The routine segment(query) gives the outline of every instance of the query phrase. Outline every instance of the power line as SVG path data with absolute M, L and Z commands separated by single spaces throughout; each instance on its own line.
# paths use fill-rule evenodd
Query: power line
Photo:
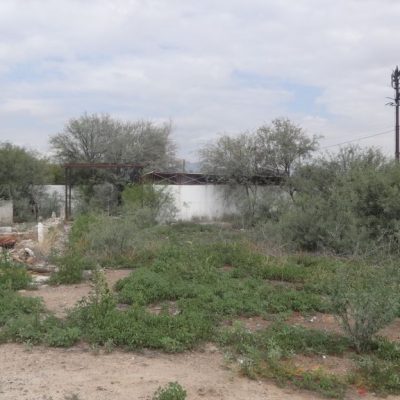
M 347 141 L 331 145 L 322 147 L 320 150 L 323 150 L 329 148 L 343 145 L 358 141 L 363 140 L 374 137 L 391 133 L 393 133 L 393 127 L 392 129 L 374 134 L 358 138 L 357 138 Z

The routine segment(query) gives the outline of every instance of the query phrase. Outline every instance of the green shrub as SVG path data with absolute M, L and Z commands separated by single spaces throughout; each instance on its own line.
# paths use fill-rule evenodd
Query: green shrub
M 164 222 L 170 221 L 174 216 L 176 212 L 173 197 L 167 187 L 160 188 L 156 188 L 152 185 L 135 185 L 127 186 L 122 193 L 122 199 L 124 208 L 127 213 L 136 216 L 136 225 L 140 227 L 150 226 L 156 224 L 156 222 L 160 220 Z
M 4 289 L 17 290 L 23 289 L 27 287 L 31 282 L 31 278 L 24 265 L 14 263 L 11 259 L 7 254 L 8 253 L 4 253 L 0 255 L 0 290 Z
M 81 333 L 78 327 L 60 326 L 56 324 L 50 328 L 52 329 L 48 329 L 44 336 L 44 343 L 52 347 L 69 347 L 78 342 L 81 337 Z
M 350 268 L 343 268 L 338 271 L 336 276 L 332 283 L 332 288 L 329 295 L 332 309 L 337 316 L 344 330 L 352 341 L 357 351 L 362 351 L 368 348 L 374 335 L 381 329 L 390 323 L 396 316 L 399 310 L 400 299 L 399 292 L 399 274 L 397 268 L 361 265 Z
M 153 397 L 153 400 L 185 400 L 187 396 L 187 393 L 183 388 L 178 382 L 170 382 L 169 384 L 164 387 L 159 387 L 157 391 L 155 393 Z
M 89 233 L 91 225 L 97 221 L 98 216 L 91 214 L 82 214 L 75 218 L 68 236 L 68 247 L 72 248 L 76 251 L 83 250 L 85 249 L 87 244 L 86 239 L 86 235 Z
M 0 327 L 6 324 L 10 320 L 17 319 L 21 316 L 26 315 L 37 314 L 43 312 L 43 306 L 41 300 L 37 298 L 23 297 L 12 291 L 6 290 L 0 290 Z
M 262 331 L 252 333 L 237 323 L 233 328 L 221 330 L 218 341 L 238 359 L 243 373 L 253 379 L 263 377 L 274 380 L 281 385 L 288 384 L 305 389 L 316 391 L 327 397 L 343 398 L 347 386 L 345 380 L 320 370 L 314 371 L 303 371 L 296 368 L 290 363 L 290 359 L 294 354 L 317 355 L 322 355 L 326 354 L 341 355 L 349 348 L 349 341 L 341 336 L 308 329 L 280 324 L 276 324 Z
M 0 342 L 10 341 L 37 344 L 45 344 L 55 347 L 69 347 L 79 340 L 80 336 L 80 332 L 78 328 L 66 325 L 63 321 L 45 313 L 40 301 L 38 299 L 21 297 L 15 294 L 6 297 L 1 295 L 0 300 L 0 327 L 3 327 L 0 331 Z
M 371 350 L 375 356 L 383 360 L 390 361 L 400 361 L 400 343 L 392 342 L 385 338 L 379 338 L 371 343 Z
M 283 357 L 289 357 L 294 354 L 301 354 L 310 355 L 314 354 L 321 355 L 327 354 L 334 355 L 341 355 L 349 348 L 350 344 L 349 340 L 344 337 L 338 335 L 315 330 L 308 329 L 296 326 L 290 326 L 285 324 L 277 323 L 264 330 L 252 333 L 239 324 L 229 329 L 225 329 L 220 332 L 219 341 L 223 346 L 227 346 L 239 354 L 245 355 L 249 352 L 254 352 L 265 355 L 269 358 L 271 354 L 280 354 L 279 359 Z
M 176 315 L 171 315 L 164 313 L 157 315 L 150 314 L 143 307 L 133 307 L 125 311 L 121 311 L 117 309 L 115 300 L 108 288 L 101 274 L 95 280 L 95 289 L 88 298 L 83 300 L 72 312 L 69 317 L 70 325 L 79 327 L 83 337 L 92 343 L 103 345 L 111 342 L 117 346 L 122 346 L 132 349 L 139 349 L 144 347 L 161 349 L 170 352 L 180 352 L 194 347 L 199 342 L 210 338 L 213 330 L 211 320 L 201 312 L 190 311 Z
M 83 270 L 84 266 L 82 258 L 79 254 L 73 254 L 72 252 L 68 252 L 67 254 L 63 256 L 56 259 L 58 267 L 58 271 L 53 274 L 50 279 L 50 283 L 55 284 L 73 284 L 81 282 L 83 278 Z
M 358 364 L 359 369 L 358 371 L 367 387 L 372 390 L 382 395 L 392 394 L 399 395 L 400 393 L 400 360 L 394 361 L 383 360 L 378 358 L 375 356 L 364 356 L 359 359 Z
M 341 399 L 343 399 L 345 395 L 347 389 L 347 385 L 345 381 L 339 377 L 333 374 L 329 374 L 321 370 L 314 371 L 308 371 L 303 373 L 299 376 L 293 375 L 287 378 L 295 386 L 302 389 L 312 390 L 326 397 Z
M 373 149 L 362 150 L 350 145 L 331 157 L 320 157 L 296 169 L 289 182 L 294 197 L 278 204 L 277 211 L 273 217 L 267 212 L 260 216 L 260 232 L 264 231 L 264 224 L 272 232 L 277 232 L 275 236 L 289 248 L 299 250 L 335 253 L 340 255 L 386 257 L 399 252 L 400 210 L 398 199 L 400 191 L 400 170 L 397 164 L 385 158 L 381 152 Z

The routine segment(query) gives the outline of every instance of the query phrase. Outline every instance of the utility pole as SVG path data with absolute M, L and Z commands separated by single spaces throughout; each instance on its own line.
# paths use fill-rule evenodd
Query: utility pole
M 400 95 L 399 91 L 400 73 L 399 68 L 397 65 L 396 68 L 392 73 L 391 78 L 391 83 L 392 87 L 395 91 L 394 103 L 390 103 L 395 107 L 395 158 L 398 163 L 399 161 L 400 156 L 399 141 L 399 111 Z

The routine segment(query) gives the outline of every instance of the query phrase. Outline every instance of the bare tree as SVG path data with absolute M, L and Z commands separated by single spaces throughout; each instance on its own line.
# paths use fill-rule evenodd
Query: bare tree
M 260 160 L 260 164 L 264 165 L 278 173 L 282 173 L 289 177 L 292 173 L 293 167 L 295 163 L 307 159 L 318 146 L 318 137 L 315 135 L 311 138 L 306 135 L 302 128 L 296 125 L 286 118 L 279 118 L 272 121 L 271 125 L 267 126 L 263 126 L 258 129 L 256 133 L 256 145 Z
M 243 188 L 245 194 L 246 214 L 251 220 L 254 216 L 259 198 L 257 180 L 253 177 L 265 177 L 273 175 L 283 176 L 286 188 L 292 197 L 294 189 L 290 179 L 294 166 L 309 157 L 317 147 L 318 137 L 309 138 L 302 129 L 285 118 L 273 120 L 270 126 L 263 126 L 253 133 L 243 133 L 235 137 L 224 135 L 216 141 L 205 146 L 200 152 L 202 171 L 206 173 L 222 175 L 230 183 L 229 187 Z
M 210 143 L 199 151 L 202 165 L 202 172 L 209 174 L 214 174 L 223 176 L 224 181 L 228 183 L 227 190 L 225 194 L 228 198 L 236 197 L 236 202 L 245 214 L 249 216 L 254 216 L 256 203 L 258 186 L 252 181 L 253 176 L 258 174 L 258 168 L 256 156 L 255 138 L 253 134 L 244 133 L 236 137 L 231 137 L 227 135 L 222 136 L 214 143 Z M 243 188 L 245 195 L 244 201 L 237 198 L 238 194 L 238 188 Z
M 67 123 L 62 131 L 51 138 L 50 142 L 60 162 L 87 162 L 91 163 L 100 162 L 133 162 L 146 164 L 149 168 L 166 170 L 173 169 L 176 163 L 175 156 L 175 146 L 171 139 L 171 123 L 156 125 L 149 121 L 124 122 L 113 118 L 106 114 L 99 115 L 95 114 L 90 115 L 86 114 L 76 119 L 72 119 Z

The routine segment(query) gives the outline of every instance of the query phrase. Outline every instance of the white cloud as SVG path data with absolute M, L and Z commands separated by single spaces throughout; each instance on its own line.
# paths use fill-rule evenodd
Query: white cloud
M 246 0 L 109 0 L 3 0 L 0 4 L 0 114 L 3 122 L 0 132 L 0 140 L 14 140 L 18 131 L 19 142 L 33 142 L 41 150 L 46 150 L 48 136 L 61 129 L 64 121 L 83 112 L 107 112 L 127 119 L 148 118 L 156 121 L 172 118 L 182 155 L 191 155 L 199 144 L 214 137 L 219 132 L 235 132 L 254 128 L 278 116 L 287 115 L 305 127 L 310 133 L 323 134 L 326 138 L 322 143 L 328 145 L 343 137 L 351 138 L 384 130 L 393 123 L 392 109 L 385 107 L 386 97 L 392 94 L 389 82 L 391 70 L 400 60 L 396 58 L 399 48 L 395 39 L 400 15 L 400 3 L 393 0 L 339 0 L 335 1 L 307 0 Z M 299 87 L 306 91 L 308 86 L 319 89 L 316 106 L 296 104 Z M 382 144 L 385 150 L 392 151 L 391 137 L 380 136 L 365 143 Z M 250 82 L 238 82 L 234 71 L 244 71 L 255 78 Z

